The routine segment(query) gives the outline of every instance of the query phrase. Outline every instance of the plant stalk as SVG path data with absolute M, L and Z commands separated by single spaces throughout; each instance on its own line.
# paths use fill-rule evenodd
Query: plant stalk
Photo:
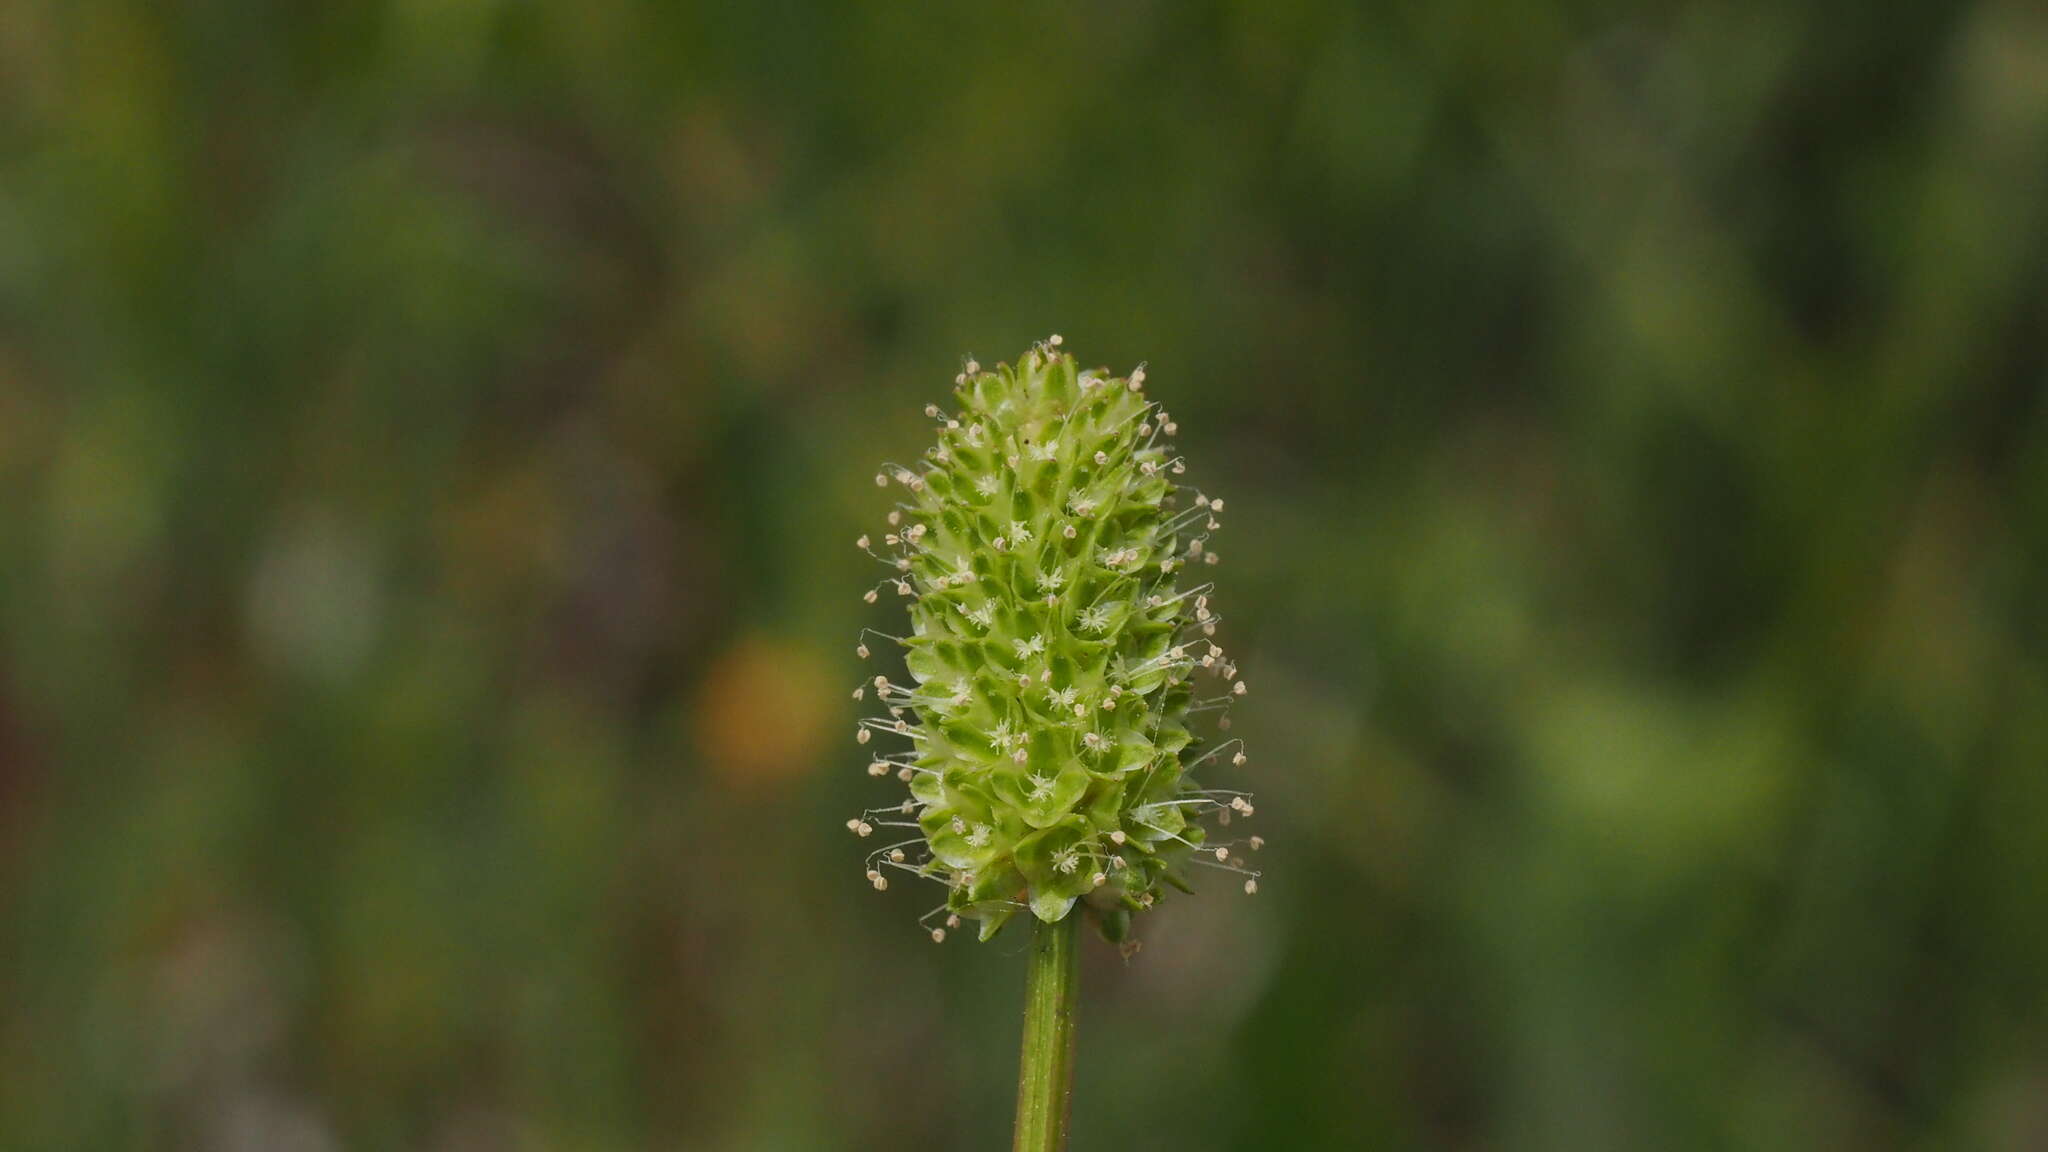
M 1054 924 L 1034 920 L 1027 979 L 1014 1140 L 1014 1152 L 1065 1152 L 1068 1138 L 1078 983 L 1077 923 L 1083 918 L 1078 908 Z

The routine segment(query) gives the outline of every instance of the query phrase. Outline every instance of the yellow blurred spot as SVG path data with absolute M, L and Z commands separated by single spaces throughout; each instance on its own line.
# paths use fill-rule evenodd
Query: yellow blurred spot
M 758 634 L 743 637 L 718 657 L 702 684 L 696 703 L 697 730 L 712 774 L 733 787 L 772 787 L 811 769 L 823 742 L 830 688 L 822 656 L 814 647 Z

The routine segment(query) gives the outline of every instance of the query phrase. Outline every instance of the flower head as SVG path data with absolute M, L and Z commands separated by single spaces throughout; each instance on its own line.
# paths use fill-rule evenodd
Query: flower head
M 888 464 L 876 478 L 906 499 L 890 516 L 892 555 L 876 554 L 909 598 L 909 633 L 901 639 L 909 685 L 876 676 L 874 698 L 887 714 L 864 722 L 856 731 L 910 745 L 872 763 L 909 781 L 909 800 L 863 814 L 848 826 L 864 836 L 879 824 L 913 821 L 923 840 L 891 845 L 868 857 L 870 883 L 891 867 L 943 883 L 948 927 L 977 918 L 984 940 L 1026 906 L 1042 920 L 1059 921 L 1083 901 L 1112 937 L 1196 865 L 1257 876 L 1223 831 L 1255 810 L 1242 791 L 1198 786 L 1190 773 L 1244 764 L 1241 741 L 1197 738 L 1190 718 L 1221 714 L 1245 688 L 1218 644 L 1209 586 L 1179 587 L 1186 565 L 1215 559 L 1206 546 L 1223 504 L 1198 494 L 1189 502 L 1173 480 L 1185 467 L 1166 440 L 1178 427 L 1144 395 L 1142 370 L 1120 379 L 1101 369 L 1083 372 L 1055 338 L 1036 346 L 1013 366 L 969 367 L 957 379 L 958 414 L 928 407 L 939 437 L 920 473 Z

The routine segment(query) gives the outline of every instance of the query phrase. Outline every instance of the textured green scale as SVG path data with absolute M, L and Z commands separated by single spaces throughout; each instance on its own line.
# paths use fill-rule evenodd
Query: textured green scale
M 900 493 L 882 558 L 894 571 L 882 585 L 909 597 L 909 633 L 901 639 L 909 686 L 875 678 L 885 714 L 865 723 L 863 739 L 910 746 L 877 757 L 876 774 L 909 775 L 910 801 L 878 812 L 912 817 L 923 844 L 893 862 L 886 848 L 870 856 L 870 879 L 885 888 L 879 867 L 895 866 L 944 883 L 950 916 L 977 919 L 985 940 L 1021 908 L 1056 922 L 1084 901 L 1112 940 L 1124 937 L 1131 913 L 1153 905 L 1165 883 L 1186 887 L 1182 871 L 1194 851 L 1213 852 L 1202 816 L 1250 815 L 1241 795 L 1199 791 L 1188 777 L 1189 758 L 1212 761 L 1188 726 L 1196 673 L 1217 675 L 1217 708 L 1243 689 L 1214 641 L 1205 587 L 1180 588 L 1188 563 L 1215 562 L 1202 543 L 1217 523 L 1206 497 L 1187 504 L 1171 478 L 1185 471 L 1169 444 L 1173 423 L 1142 393 L 1143 371 L 1126 378 L 1080 369 L 1054 337 L 1011 365 L 962 373 L 955 389 L 960 411 L 941 415 L 937 441 L 915 468 L 891 465 L 876 479 Z M 872 826 L 858 819 L 849 825 L 866 837 Z M 1239 861 L 1215 864 L 1252 875 Z

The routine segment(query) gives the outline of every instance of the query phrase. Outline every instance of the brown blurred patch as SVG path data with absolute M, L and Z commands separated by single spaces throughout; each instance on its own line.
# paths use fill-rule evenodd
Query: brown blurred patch
M 809 767 L 819 752 L 826 720 L 830 686 L 821 653 L 812 646 L 755 633 L 744 636 L 719 656 L 702 683 L 695 705 L 697 726 L 712 775 L 735 789 L 773 787 L 796 777 Z
M 0 340 L 0 483 L 8 486 L 9 491 L 35 474 L 37 469 L 45 464 L 51 448 L 57 441 L 58 407 L 48 399 L 41 380 L 37 379 L 22 351 Z

